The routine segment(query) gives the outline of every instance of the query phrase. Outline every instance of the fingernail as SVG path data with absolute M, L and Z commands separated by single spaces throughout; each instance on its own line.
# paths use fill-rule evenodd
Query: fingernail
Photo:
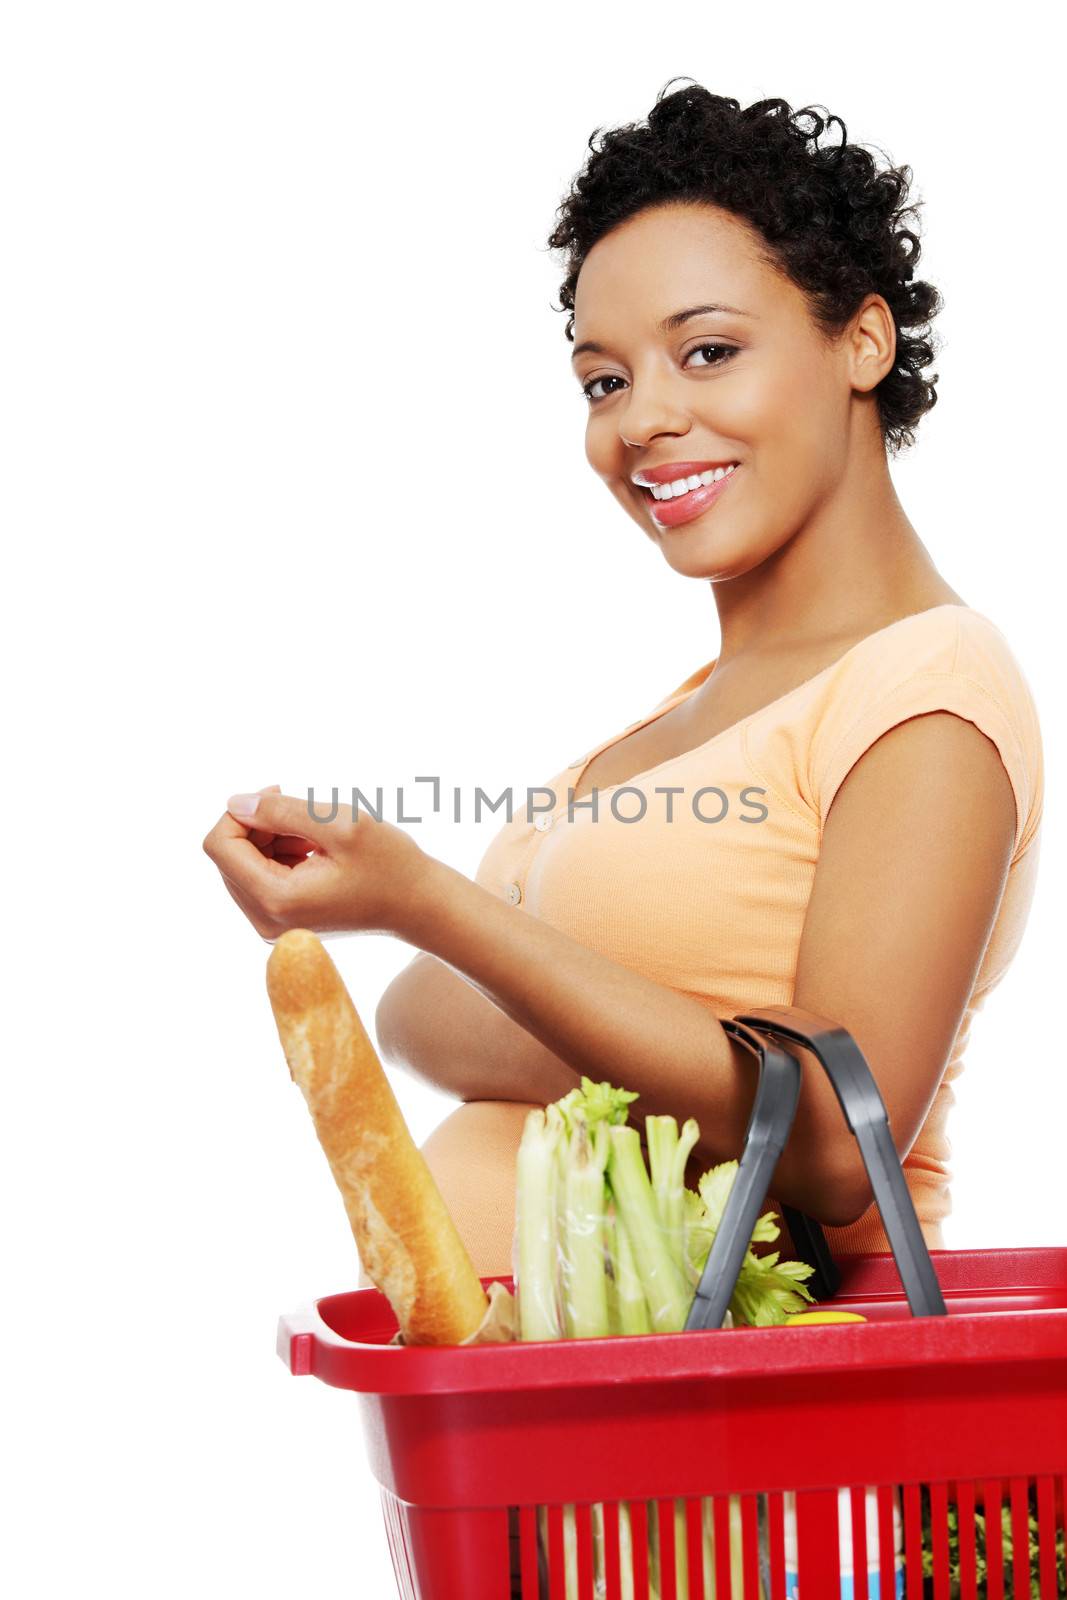
M 227 809 L 229 813 L 239 820 L 251 819 L 255 814 L 261 798 L 255 794 L 239 794 L 230 797 L 227 803 Z

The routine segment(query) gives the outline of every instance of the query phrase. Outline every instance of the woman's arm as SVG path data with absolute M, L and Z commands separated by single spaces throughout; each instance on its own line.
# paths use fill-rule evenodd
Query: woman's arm
M 916 716 L 888 731 L 858 760 L 836 794 L 826 822 L 799 952 L 792 1004 L 846 1027 L 863 1050 L 883 1094 L 899 1155 L 907 1155 L 930 1108 L 997 915 L 1016 833 L 1012 787 L 995 746 L 970 721 L 946 712 Z M 470 984 L 570 1068 L 635 1089 L 643 1112 L 697 1116 L 703 1134 L 697 1153 L 702 1165 L 740 1153 L 753 1098 L 751 1067 L 707 1008 L 612 962 L 494 897 L 437 862 L 421 910 L 404 935 L 465 976 Z M 822 1066 L 801 1052 L 805 1068 L 796 1123 L 771 1185 L 775 1197 L 832 1226 L 853 1222 L 872 1202 L 869 1181 Z
M 488 1001 L 577 1073 L 609 1080 L 639 1093 L 639 1113 L 696 1117 L 702 1132 L 694 1157 L 700 1168 L 741 1154 L 756 1088 L 751 1062 L 707 1006 L 615 962 L 495 896 L 441 862 L 430 861 L 419 898 L 404 919 L 400 935 L 459 973 Z M 771 1182 L 773 1196 L 828 1225 L 842 1225 L 857 1217 L 855 1173 L 848 1159 L 848 1138 L 830 1085 L 819 1067 L 805 1072 L 795 1128 Z
M 384 990 L 375 1014 L 375 1033 L 384 1060 L 463 1100 L 508 1100 L 548 1104 L 579 1084 L 580 1075 L 508 1016 L 482 992 L 433 955 L 420 951 Z
M 829 808 L 799 950 L 793 1004 L 833 1020 L 851 1032 L 876 1077 L 901 1159 L 909 1152 L 930 1109 L 995 923 L 1013 850 L 1017 814 L 1012 786 L 995 744 L 963 716 L 940 710 L 913 717 L 882 734 L 853 766 Z M 861 1216 L 874 1198 L 854 1140 L 849 1138 L 855 1213 Z M 839 1108 L 831 1121 L 845 1127 Z M 810 1053 L 802 1052 L 807 1079 Z M 814 1060 L 810 1070 L 826 1076 Z
M 705 1004 L 659 985 L 570 938 L 423 853 L 402 830 L 341 808 L 335 823 L 315 823 L 293 797 L 263 795 L 253 816 L 257 836 L 284 838 L 289 862 L 294 834 L 310 840 L 308 860 L 288 866 L 252 841 L 250 802 L 222 817 L 204 843 L 253 925 L 268 939 L 296 925 L 322 931 L 381 931 L 400 937 L 444 962 L 574 1072 L 614 1081 L 640 1094 L 640 1112 L 695 1116 L 701 1125 L 699 1156 L 704 1164 L 740 1154 L 755 1092 L 750 1064 Z M 910 718 L 884 735 L 856 762 L 834 800 L 826 823 L 800 950 L 793 1004 L 834 1020 L 855 1036 L 881 1087 L 900 1154 L 909 1150 L 934 1094 L 993 925 L 1006 878 L 1015 825 L 1013 792 L 996 749 L 972 723 L 944 712 Z M 871 1192 L 829 1081 L 818 1065 L 806 1061 L 796 1122 L 772 1180 L 772 1195 L 828 1225 L 848 1225 L 868 1207 Z

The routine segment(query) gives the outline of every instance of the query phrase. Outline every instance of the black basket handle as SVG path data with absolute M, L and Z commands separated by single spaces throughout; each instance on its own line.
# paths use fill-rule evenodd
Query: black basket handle
M 802 1066 L 787 1050 L 791 1043 L 812 1051 L 829 1076 L 848 1125 L 857 1140 L 910 1308 L 915 1317 L 948 1313 L 892 1137 L 885 1105 L 867 1062 L 852 1036 L 841 1026 L 795 1007 L 771 1006 L 722 1021 L 723 1029 L 742 1042 L 757 1060 L 761 1074 L 739 1171 L 708 1257 L 685 1328 L 721 1328 L 755 1223 L 796 1113 Z M 810 1287 L 818 1297 L 834 1293 L 840 1281 L 819 1223 L 794 1210 L 783 1208 L 797 1255 L 817 1268 Z M 748 1147 L 756 1140 L 751 1161 Z
M 758 1074 L 757 1088 L 739 1168 L 687 1319 L 686 1330 L 721 1328 L 757 1221 L 780 1156 L 793 1124 L 800 1093 L 801 1065 L 794 1056 L 737 1019 L 721 1019 L 722 1029 L 744 1046 L 756 1063 Z M 823 1291 L 829 1294 L 838 1285 L 832 1278 Z

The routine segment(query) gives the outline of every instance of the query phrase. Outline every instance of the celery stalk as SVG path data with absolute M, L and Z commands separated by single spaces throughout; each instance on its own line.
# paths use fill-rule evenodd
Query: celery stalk
M 692 1276 L 687 1259 L 685 1225 L 684 1182 L 686 1166 L 690 1155 L 699 1138 L 699 1125 L 694 1118 L 687 1119 L 679 1134 L 675 1117 L 669 1116 L 646 1116 L 646 1134 L 652 1185 L 661 1224 L 666 1231 L 671 1249 L 688 1282 Z
M 693 1291 L 682 1268 L 671 1250 L 667 1233 L 661 1224 L 636 1129 L 625 1125 L 613 1125 L 608 1130 L 611 1145 L 607 1173 L 620 1221 L 633 1249 L 634 1260 L 648 1305 L 652 1332 L 679 1331 L 683 1329 L 693 1298 Z
M 657 1505 L 654 1501 L 645 1503 L 648 1546 L 648 1572 L 650 1600 L 659 1600 L 662 1592 L 662 1573 L 660 1531 Z
M 595 1502 L 591 1508 L 591 1516 L 593 1543 L 594 1571 L 593 1579 L 594 1585 L 593 1600 L 605 1600 L 607 1582 L 606 1559 L 606 1532 L 603 1502 Z
M 671 1115 L 650 1115 L 645 1118 L 646 1141 L 648 1152 L 651 1183 L 661 1224 L 665 1228 L 669 1228 L 670 1212 L 670 1197 L 673 1156 L 678 1140 L 677 1120 Z
M 633 1561 L 633 1536 L 628 1502 L 619 1502 L 620 1584 L 622 1600 L 635 1600 L 634 1566 Z
M 652 1332 L 648 1307 L 630 1240 L 623 1218 L 616 1208 L 611 1223 L 612 1247 L 616 1273 L 617 1308 L 620 1334 L 639 1334 Z
M 683 1125 L 673 1151 L 670 1177 L 668 1215 L 666 1220 L 676 1257 L 688 1279 L 687 1262 L 685 1204 L 685 1171 L 690 1156 L 699 1139 L 699 1125 L 695 1118 L 688 1118 Z
M 576 1510 L 574 1504 L 566 1504 L 562 1509 L 564 1556 L 565 1600 L 579 1600 Z
M 605 1215 L 605 1168 L 608 1154 L 607 1125 L 601 1121 L 591 1131 L 584 1118 L 579 1117 L 565 1149 L 563 1169 L 563 1200 L 560 1236 L 564 1320 L 566 1336 L 576 1338 L 605 1337 L 610 1333 L 604 1251 Z
M 551 1104 L 545 1111 L 534 1109 L 527 1114 L 517 1156 L 516 1224 L 517 1236 L 517 1294 L 521 1340 L 551 1340 L 564 1336 L 556 1295 L 557 1263 L 557 1152 L 563 1125 L 559 1114 Z
M 616 1222 L 614 1203 L 608 1190 L 606 1194 L 606 1205 L 604 1223 L 604 1241 L 609 1333 L 615 1336 L 623 1332 L 618 1279 L 619 1267 Z

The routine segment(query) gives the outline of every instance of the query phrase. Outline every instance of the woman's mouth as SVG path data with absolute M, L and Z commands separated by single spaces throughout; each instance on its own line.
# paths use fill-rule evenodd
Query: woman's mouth
M 726 475 L 709 484 L 692 489 L 679 496 L 668 499 L 656 500 L 648 488 L 644 488 L 640 491 L 647 500 L 653 521 L 659 528 L 673 528 L 689 522 L 703 514 L 723 493 L 739 469 L 739 464 L 734 464 Z

